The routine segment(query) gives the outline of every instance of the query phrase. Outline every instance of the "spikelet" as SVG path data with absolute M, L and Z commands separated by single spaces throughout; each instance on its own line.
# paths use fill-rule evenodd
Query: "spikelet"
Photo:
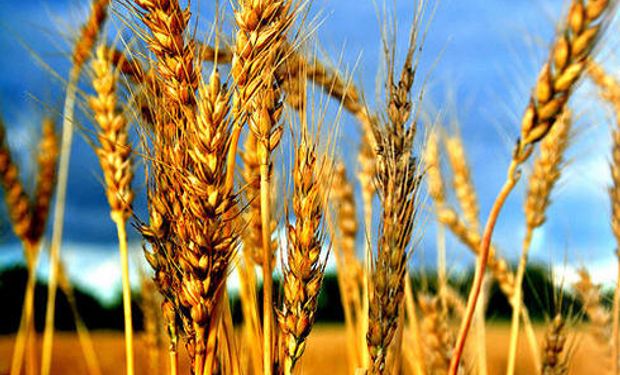
M 318 297 L 326 263 L 326 258 L 322 253 L 325 238 L 322 227 L 326 200 L 322 181 L 331 177 L 326 173 L 330 169 L 322 159 L 317 159 L 316 147 L 304 132 L 296 151 L 293 173 L 294 187 L 292 203 L 296 222 L 288 225 L 287 261 L 283 270 L 283 307 L 278 313 L 278 320 L 283 350 L 283 369 L 285 374 L 292 374 L 296 362 L 301 356 L 305 348 L 305 341 L 315 321 Z
M 5 201 L 7 206 L 10 219 L 16 236 L 27 243 L 33 219 L 32 216 L 29 199 L 19 178 L 19 170 L 13 159 L 6 143 L 6 131 L 3 123 L 0 119 L 0 182 L 5 192 Z
M 133 177 L 131 154 L 132 150 L 129 143 L 128 126 L 127 120 L 118 107 L 118 100 L 116 92 L 116 85 L 117 77 L 104 48 L 98 47 L 93 65 L 94 76 L 93 81 L 93 86 L 97 95 L 89 98 L 89 104 L 92 110 L 98 127 L 97 131 L 99 144 L 96 150 L 104 175 L 105 186 L 112 219 L 116 221 L 126 222 L 132 212 L 132 205 L 134 194 L 131 184 Z
M 467 160 L 465 151 L 460 136 L 456 135 L 445 139 L 445 145 L 450 165 L 453 172 L 453 186 L 465 220 L 470 228 L 476 232 L 480 231 L 479 213 L 480 211 L 477 195 L 472 181 L 470 168 Z
M 542 69 L 523 117 L 521 127 L 521 135 L 515 151 L 515 159 L 521 161 L 529 157 L 534 144 L 545 137 L 562 112 L 576 83 L 586 69 L 587 61 L 598 41 L 599 37 L 612 15 L 612 10 L 615 6 L 615 1 L 603 0 L 573 0 L 568 13 L 565 26 L 556 40 L 547 62 Z
M 37 158 L 38 164 L 38 172 L 36 180 L 35 198 L 32 209 L 32 227 L 29 233 L 29 241 L 36 243 L 40 241 L 44 233 L 56 181 L 57 163 L 59 154 L 58 141 L 58 137 L 55 130 L 55 124 L 51 119 L 47 118 L 43 120 L 42 136 L 39 145 Z
M 422 329 L 428 374 L 434 375 L 447 374 L 449 366 L 454 343 L 454 338 L 449 330 L 447 316 L 442 312 L 440 299 L 437 297 L 423 296 L 419 298 L 419 305 L 423 316 L 422 325 Z
M 550 195 L 553 188 L 560 176 L 564 160 L 564 153 L 568 145 L 571 123 L 570 113 L 565 112 L 558 120 L 549 133 L 542 141 L 540 147 L 540 155 L 536 158 L 529 181 L 525 205 L 526 226 L 531 230 L 540 226 L 544 223 L 546 210 L 550 203 Z
M 547 331 L 545 334 L 543 345 L 542 366 L 541 371 L 542 375 L 563 375 L 568 373 L 568 367 L 566 361 L 562 358 L 566 343 L 565 328 L 565 322 L 561 314 L 557 314 L 548 326 Z
M 588 272 L 585 268 L 578 270 L 580 280 L 573 285 L 578 297 L 583 305 L 583 309 L 591 323 L 591 331 L 595 339 L 606 346 L 610 340 L 610 328 L 611 317 L 609 311 L 603 306 L 600 289 L 600 285 L 593 284 Z

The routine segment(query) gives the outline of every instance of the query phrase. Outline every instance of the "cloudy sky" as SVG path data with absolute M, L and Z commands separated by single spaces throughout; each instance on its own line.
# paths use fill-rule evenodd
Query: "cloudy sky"
M 428 78 L 424 107 L 439 109 L 449 124 L 452 118 L 458 119 L 481 202 L 481 213 L 485 216 L 504 178 L 521 115 L 539 67 L 545 56 L 559 16 L 564 9 L 563 1 L 515 0 L 442 0 L 436 7 L 422 55 L 419 79 Z M 0 1 L 0 52 L 3 56 L 0 74 L 0 112 L 8 128 L 10 144 L 20 163 L 27 186 L 32 186 L 31 146 L 44 114 L 57 116 L 62 104 L 64 80 L 68 73 L 68 42 L 87 11 L 87 1 L 69 0 Z M 535 234 L 532 259 L 549 264 L 559 274 L 573 275 L 575 268 L 587 265 L 601 283 L 615 279 L 614 241 L 609 228 L 609 205 L 605 190 L 608 184 L 609 130 L 613 123 L 606 108 L 596 101 L 594 89 L 584 82 L 573 101 L 576 118 L 576 134 L 569 153 L 570 163 L 554 196 L 547 224 Z M 108 300 L 120 284 L 115 228 L 109 218 L 97 160 L 82 136 L 77 136 L 73 145 L 66 215 L 63 256 L 76 283 L 95 291 Z M 380 66 L 380 24 L 375 0 L 314 0 L 310 18 L 322 50 L 343 69 L 353 72 L 356 82 L 362 85 L 370 102 L 375 96 L 375 78 Z M 513 260 L 518 257 L 523 227 L 522 203 L 524 194 L 522 182 L 510 199 L 499 221 L 495 239 L 504 256 Z M 434 265 L 435 230 L 429 218 L 422 218 L 413 266 Z M 399 26 L 397 40 L 401 47 L 405 46 L 414 9 L 414 1 L 388 1 Z M 21 261 L 21 250 L 5 221 L 0 246 L 0 267 Z M 355 122 L 345 115 L 341 120 L 343 158 L 352 166 L 358 136 Z M 449 238 L 450 267 L 456 271 L 473 260 L 469 253 Z M 199 19 L 199 30 L 208 30 L 208 21 L 213 18 L 212 1 L 194 1 Z M 134 232 L 131 236 L 134 264 L 141 262 L 139 237 Z M 607 67 L 616 67 L 617 58 L 605 49 L 598 54 Z M 140 216 L 144 217 L 145 200 L 139 199 L 135 204 Z M 43 278 L 48 273 L 45 255 L 39 269 Z M 138 172 L 137 189 L 143 189 L 143 180 Z M 116 19 L 113 24 L 119 29 L 125 25 Z M 87 118 L 81 115 L 83 125 L 88 127 Z

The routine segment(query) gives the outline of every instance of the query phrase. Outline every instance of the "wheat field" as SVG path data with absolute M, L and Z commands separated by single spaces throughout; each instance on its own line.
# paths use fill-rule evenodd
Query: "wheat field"
M 342 374 L 620 374 L 620 276 L 610 299 L 584 266 L 575 284 L 557 287 L 540 323 L 526 300 L 526 272 L 535 235 L 546 225 L 557 188 L 572 162 L 567 153 L 580 139 L 577 125 L 586 105 L 573 97 L 585 80 L 594 87 L 594 100 L 615 114 L 608 125 L 612 149 L 605 150 L 611 182 L 608 188 L 609 210 L 604 221 L 620 247 L 620 80 L 602 63 L 600 50 L 613 47 L 617 0 L 567 0 L 564 12 L 555 16 L 557 27 L 535 81 L 528 84 L 527 104 L 510 133 L 511 153 L 502 173 L 493 178 L 501 185 L 486 213 L 473 177 L 478 165 L 468 163 L 470 148 L 457 127 L 448 125 L 426 105 L 425 94 L 432 71 L 421 71 L 421 61 L 436 5 L 433 1 L 415 0 L 409 25 L 397 25 L 387 5 L 377 8 L 382 43 L 376 102 L 370 104 L 371 91 L 319 52 L 320 21 L 310 19 L 311 2 L 300 0 L 237 0 L 217 2 L 209 20 L 192 13 L 191 2 L 172 0 L 92 0 L 87 18 L 71 37 L 70 70 L 64 82 L 64 105 L 42 123 L 40 142 L 31 154 L 37 167 L 34 189 L 26 182 L 10 144 L 12 135 L 0 122 L 0 175 L 10 226 L 21 243 L 28 273 L 18 331 L 0 340 L 0 370 L 15 375 L 84 374 L 318 374 L 326 372 Z M 123 333 L 91 331 L 80 315 L 74 290 L 63 264 L 68 185 L 72 144 L 76 135 L 82 136 L 95 152 L 109 210 L 107 217 L 116 228 L 122 289 Z M 477 258 L 471 281 L 455 285 L 444 240 L 437 239 L 437 266 L 421 282 L 412 259 L 430 223 L 456 239 Z M 327 270 L 334 264 L 344 324 L 329 326 L 316 324 Z M 523 236 L 508 255 L 498 245 L 494 233 L 505 225 L 500 214 L 514 208 L 505 203 L 522 187 L 522 225 L 511 230 Z M 132 294 L 128 235 L 140 235 L 148 272 L 142 276 L 139 300 Z M 44 330 L 40 336 L 35 328 L 37 269 L 43 251 L 49 260 Z M 67 296 L 77 333 L 56 332 L 56 294 Z M 505 325 L 487 318 L 492 285 L 496 285 L 511 314 Z M 144 329 L 135 330 L 132 303 L 140 303 Z M 240 310 L 234 310 L 229 282 L 235 277 Z M 341 129 L 340 117 L 344 114 L 355 119 L 354 129 Z M 339 136 L 350 131 L 360 135 L 354 147 Z M 564 309 L 565 292 L 576 304 Z

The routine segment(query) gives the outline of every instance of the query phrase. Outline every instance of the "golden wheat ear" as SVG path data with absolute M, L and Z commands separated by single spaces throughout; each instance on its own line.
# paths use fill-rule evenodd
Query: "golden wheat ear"
M 89 102 L 97 128 L 98 145 L 95 150 L 99 160 L 104 176 L 104 181 L 111 217 L 117 227 L 121 262 L 125 335 L 125 345 L 127 373 L 134 374 L 134 359 L 133 330 L 131 306 L 131 286 L 129 276 L 129 263 L 127 247 L 126 228 L 127 221 L 132 213 L 132 205 L 134 194 L 131 184 L 133 177 L 133 169 L 131 155 L 132 150 L 129 141 L 129 123 L 118 106 L 117 87 L 118 75 L 114 70 L 110 55 L 106 49 L 101 46 L 97 50 L 93 65 L 94 74 L 92 82 L 96 95 L 89 98 Z
M 19 178 L 19 170 L 12 157 L 6 141 L 6 132 L 3 121 L 0 121 L 0 181 L 5 193 L 5 202 L 9 212 L 9 216 L 16 236 L 25 242 L 28 240 L 29 231 L 31 227 L 32 217 L 30 209 L 30 201 Z

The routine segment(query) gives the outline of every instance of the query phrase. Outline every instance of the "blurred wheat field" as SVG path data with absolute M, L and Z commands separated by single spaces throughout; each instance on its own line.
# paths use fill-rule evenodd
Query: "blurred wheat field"
M 343 327 L 338 325 L 318 325 L 313 331 L 301 366 L 304 374 L 312 375 L 331 374 L 347 374 L 347 365 L 341 358 L 346 355 L 346 340 L 343 334 Z M 603 374 L 610 365 L 602 347 L 584 332 L 588 327 L 577 327 L 574 332 L 577 337 L 574 344 L 574 354 L 569 375 L 580 375 Z M 52 369 L 52 373 L 83 375 L 89 373 L 84 361 L 75 335 L 70 333 L 59 333 L 54 351 L 55 361 Z M 105 375 L 119 374 L 118 368 L 123 362 L 122 335 L 116 332 L 93 332 L 96 353 L 100 356 L 101 371 Z M 487 328 L 487 347 L 489 366 L 489 374 L 503 374 L 506 365 L 510 327 L 506 324 L 490 324 Z M 148 355 L 144 346 L 139 344 L 142 337 L 138 333 L 136 351 L 136 374 L 151 375 L 164 374 L 167 364 L 162 354 L 161 371 L 154 373 L 145 365 L 148 361 Z M 518 363 L 515 374 L 525 375 L 536 373 L 534 366 L 527 353 L 527 343 L 521 342 L 518 354 Z M 8 373 L 13 337 L 3 336 L 0 340 L 0 374 Z M 181 361 L 180 372 L 185 373 L 189 371 L 189 362 Z M 543 327 L 537 325 L 536 330 L 540 338 L 542 335 Z M 161 348 L 161 353 L 165 353 L 165 348 Z

